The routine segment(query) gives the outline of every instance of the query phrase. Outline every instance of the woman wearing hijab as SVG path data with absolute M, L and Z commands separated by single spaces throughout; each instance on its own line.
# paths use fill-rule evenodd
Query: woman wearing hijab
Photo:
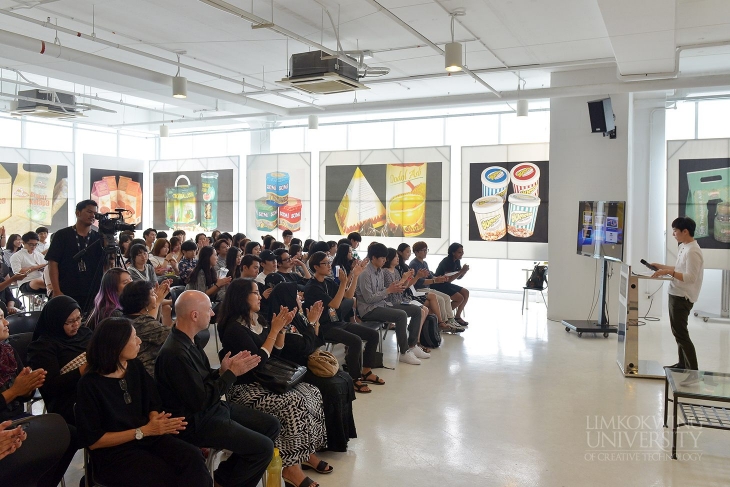
M 77 394 L 77 383 L 86 370 L 86 349 L 92 334 L 89 328 L 81 327 L 81 310 L 77 302 L 71 297 L 63 295 L 51 299 L 42 310 L 27 353 L 28 361 L 32 369 L 45 369 L 46 375 L 43 385 L 39 388 L 48 412 L 60 414 L 69 426 L 70 444 L 66 453 L 57 466 L 45 475 L 54 477 L 62 476 L 77 450 L 81 447 L 76 430 L 73 409 Z
M 33 340 L 28 349 L 28 362 L 33 369 L 44 368 L 47 373 L 45 381 L 40 391 L 49 412 L 60 414 L 71 425 L 75 424 L 73 406 L 76 401 L 77 382 L 86 371 L 86 349 L 92 334 L 89 328 L 81 327 L 81 311 L 77 302 L 71 297 L 63 295 L 51 299 L 42 310 L 33 335 Z
M 332 377 L 319 377 L 308 371 L 303 380 L 317 387 L 322 395 L 327 435 L 327 450 L 346 452 L 349 439 L 357 437 L 352 407 L 352 401 L 356 398 L 352 378 L 341 369 Z M 297 311 L 291 323 L 292 327 L 286 334 L 285 346 L 280 352 L 281 357 L 307 367 L 308 357 L 325 343 L 320 334 L 319 321 L 309 319 L 314 317 L 305 315 L 300 295 L 297 291 L 297 283 L 281 283 L 274 288 L 270 297 L 271 309 L 281 309 L 282 306 Z M 274 317 L 270 311 L 268 321 Z

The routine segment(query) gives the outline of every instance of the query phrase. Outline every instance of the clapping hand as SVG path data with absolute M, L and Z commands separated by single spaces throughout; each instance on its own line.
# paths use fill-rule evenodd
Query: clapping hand
M 296 309 L 291 311 L 286 307 L 281 305 L 279 313 L 273 316 L 271 322 L 271 326 L 272 332 L 278 333 L 287 325 L 292 321 L 297 311 Z
M 314 323 L 318 321 L 323 311 L 323 304 L 321 300 L 319 300 L 312 305 L 307 312 L 307 319 L 309 323 Z
M 157 436 L 167 434 L 178 434 L 180 431 L 185 430 L 187 423 L 184 417 L 179 417 L 173 418 L 171 413 L 151 411 L 149 415 L 149 421 L 144 427 L 140 428 L 145 436 Z
M 16 377 L 12 387 L 10 389 L 20 397 L 26 396 L 36 389 L 42 386 L 45 380 L 46 375 L 46 371 L 41 368 L 32 371 L 30 367 L 24 367 Z
M 256 367 L 262 358 L 258 355 L 252 355 L 248 350 L 239 353 L 232 357 L 229 351 L 221 361 L 220 374 L 230 370 L 238 377 L 248 372 Z
M 27 435 L 21 426 L 11 429 L 6 429 L 13 423 L 10 421 L 6 421 L 0 424 L 0 460 L 13 453 L 21 446 L 23 441 L 27 438 Z

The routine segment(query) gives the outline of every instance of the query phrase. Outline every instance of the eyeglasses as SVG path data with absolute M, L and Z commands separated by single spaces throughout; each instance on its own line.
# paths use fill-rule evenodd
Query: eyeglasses
M 37 243 L 32 243 L 28 242 L 25 244 L 30 247 L 35 247 L 39 244 L 36 242 Z
M 76 318 L 70 319 L 64 322 L 64 325 L 68 325 L 70 326 L 76 323 L 80 323 L 82 319 L 81 315 L 80 315 Z
M 131 405 L 132 400 L 127 388 L 127 384 L 125 379 L 120 379 L 119 382 L 120 387 L 124 393 L 124 396 L 123 396 L 125 404 L 129 405 L 130 403 Z
M 429 249 L 427 248 L 423 249 L 422 249 L 417 252 L 424 252 L 428 253 Z
M 283 259 L 282 258 L 282 263 L 289 262 L 293 259 L 290 256 L 289 258 Z

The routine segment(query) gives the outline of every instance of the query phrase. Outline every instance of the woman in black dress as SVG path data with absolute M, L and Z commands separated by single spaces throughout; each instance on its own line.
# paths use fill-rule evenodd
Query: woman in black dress
M 240 376 L 237 381 L 227 392 L 228 400 L 276 416 L 282 426 L 280 434 L 273 444 L 280 450 L 283 466 L 282 475 L 288 487 L 307 487 L 320 485 L 303 474 L 301 465 L 310 465 L 321 473 L 330 473 L 333 468 L 316 456 L 316 451 L 326 448 L 327 442 L 324 413 L 322 407 L 322 398 L 319 389 L 302 381 L 284 394 L 274 393 L 258 383 L 254 373 L 266 363 L 272 355 L 278 355 L 285 344 L 286 335 L 284 327 L 291 322 L 296 312 L 284 308 L 272 318 L 270 325 L 260 314 L 260 299 L 259 288 L 254 280 L 241 278 L 233 281 L 220 308 L 218 326 L 222 347 L 219 354 L 222 358 L 228 351 L 233 355 L 244 350 L 259 356 L 261 360 L 257 368 Z
M 152 486 L 187 487 L 213 486 L 212 478 L 206 467 L 200 449 L 173 436 L 186 427 L 183 417 L 172 418 L 171 414 L 161 411 L 161 403 L 155 384 L 140 361 L 136 359 L 141 343 L 130 320 L 123 318 L 107 318 L 96 327 L 88 348 L 88 373 L 79 381 L 76 411 L 79 435 L 83 445 L 90 449 L 95 478 L 102 483 L 122 487 Z
M 318 388 L 322 395 L 327 435 L 327 450 L 346 452 L 349 439 L 357 437 L 352 405 L 355 398 L 355 392 L 352 378 L 341 369 L 332 377 L 318 377 L 308 370 L 304 380 Z M 291 323 L 291 329 L 287 332 L 285 344 L 280 353 L 283 358 L 307 367 L 308 357 L 325 343 L 321 337 L 318 316 L 322 311 L 314 306 L 305 315 L 301 299 L 295 283 L 280 283 L 273 289 L 270 299 L 272 309 L 279 309 L 283 306 L 297 311 Z M 268 316 L 270 321 L 274 316 Z

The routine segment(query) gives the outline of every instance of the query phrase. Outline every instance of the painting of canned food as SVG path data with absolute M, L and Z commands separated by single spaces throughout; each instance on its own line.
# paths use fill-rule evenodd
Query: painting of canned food
M 548 216 L 549 170 L 548 161 L 515 161 L 511 162 L 473 162 L 469 164 L 468 217 L 468 233 L 470 241 L 481 242 L 514 242 L 547 243 Z

